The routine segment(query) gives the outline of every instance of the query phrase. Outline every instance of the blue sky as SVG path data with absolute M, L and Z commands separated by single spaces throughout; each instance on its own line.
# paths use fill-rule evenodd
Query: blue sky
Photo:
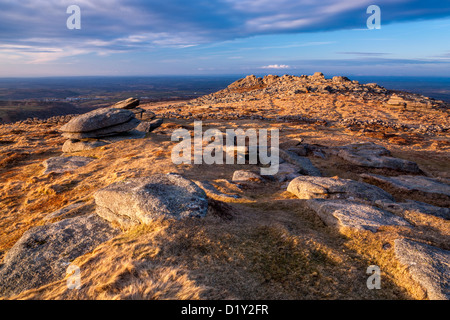
M 202 0 L 198 1 L 176 0 L 154 1 L 122 0 L 0 0 L 0 77 L 46 76 L 117 75 L 202 75 L 225 74 L 310 74 L 319 70 L 327 75 L 428 76 L 448 76 L 450 69 L 450 1 L 423 0 L 318 0 Z M 81 8 L 81 30 L 70 30 L 66 28 L 67 7 L 75 4 Z M 368 5 L 377 4 L 381 10 L 381 29 L 369 30 L 366 25 Z

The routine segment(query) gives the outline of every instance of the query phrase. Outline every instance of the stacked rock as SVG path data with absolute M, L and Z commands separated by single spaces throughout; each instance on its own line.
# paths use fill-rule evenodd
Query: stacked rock
M 130 98 L 119 102 L 107 108 L 100 108 L 73 118 L 66 124 L 61 127 L 62 136 L 69 139 L 64 144 L 62 149 L 65 153 L 88 150 L 105 145 L 122 138 L 141 138 L 145 135 L 144 133 L 152 131 L 162 123 L 162 119 L 151 120 L 156 116 L 153 112 L 138 108 L 140 101 L 134 98 Z M 146 125 L 142 126 L 141 122 Z

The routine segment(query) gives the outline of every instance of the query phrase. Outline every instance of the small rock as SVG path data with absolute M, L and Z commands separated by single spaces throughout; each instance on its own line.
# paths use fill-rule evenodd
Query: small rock
M 248 170 L 236 170 L 233 174 L 232 181 L 237 182 L 262 182 L 263 180 L 263 178 L 258 174 Z

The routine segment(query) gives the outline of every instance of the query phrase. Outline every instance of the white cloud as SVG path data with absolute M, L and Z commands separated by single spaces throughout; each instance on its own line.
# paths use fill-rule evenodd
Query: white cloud
M 270 65 L 259 67 L 262 69 L 287 69 L 292 68 L 288 65 L 285 65 L 281 64 L 283 65 L 273 64 L 275 65 Z

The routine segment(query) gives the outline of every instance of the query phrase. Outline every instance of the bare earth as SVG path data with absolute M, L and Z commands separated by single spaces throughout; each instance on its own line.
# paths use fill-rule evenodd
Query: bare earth
M 450 222 L 441 217 L 405 210 L 397 214 L 411 225 L 383 226 L 374 232 L 346 228 L 339 230 L 328 225 L 300 199 L 286 190 L 288 182 L 266 179 L 262 182 L 238 183 L 232 181 L 234 171 L 242 169 L 260 171 L 257 165 L 215 165 L 173 164 L 171 160 L 172 132 L 179 128 L 193 129 L 194 120 L 203 120 L 203 129 L 216 128 L 224 132 L 228 128 L 278 128 L 280 133 L 280 149 L 289 149 L 303 139 L 302 144 L 309 146 L 305 155 L 324 177 L 336 177 L 369 182 L 382 188 L 393 196 L 396 202 L 414 200 L 445 208 L 450 207 L 450 197 L 416 190 L 403 191 L 383 183 L 362 179 L 361 174 L 373 174 L 385 176 L 416 175 L 434 178 L 444 184 L 450 182 L 450 110 L 445 103 L 416 95 L 391 91 L 375 85 L 363 85 L 343 79 L 324 79 L 318 74 L 309 77 L 269 76 L 263 79 L 250 76 L 216 93 L 193 100 L 139 105 L 143 109 L 152 111 L 165 122 L 141 139 L 123 140 L 90 150 L 67 154 L 93 158 L 87 165 L 70 172 L 44 174 L 43 161 L 61 155 L 64 139 L 58 130 L 71 116 L 54 117 L 43 121 L 29 120 L 0 126 L 0 261 L 28 229 L 74 217 L 95 213 L 94 192 L 115 182 L 160 173 L 174 172 L 194 181 L 208 181 L 218 192 L 207 192 L 210 206 L 206 218 L 179 220 L 165 219 L 127 229 L 72 261 L 81 271 L 82 287 L 78 290 L 69 290 L 65 276 L 42 286 L 4 297 L 8 299 L 429 299 L 427 288 L 417 281 L 395 255 L 395 239 L 405 238 L 450 251 Z M 421 172 L 407 173 L 393 169 L 358 166 L 326 151 L 327 147 L 341 146 L 360 142 L 372 142 L 388 149 L 393 157 L 416 162 Z M 381 290 L 368 290 L 366 269 L 372 264 L 381 268 Z M 84 203 L 79 209 L 48 219 L 50 213 L 80 201 Z

